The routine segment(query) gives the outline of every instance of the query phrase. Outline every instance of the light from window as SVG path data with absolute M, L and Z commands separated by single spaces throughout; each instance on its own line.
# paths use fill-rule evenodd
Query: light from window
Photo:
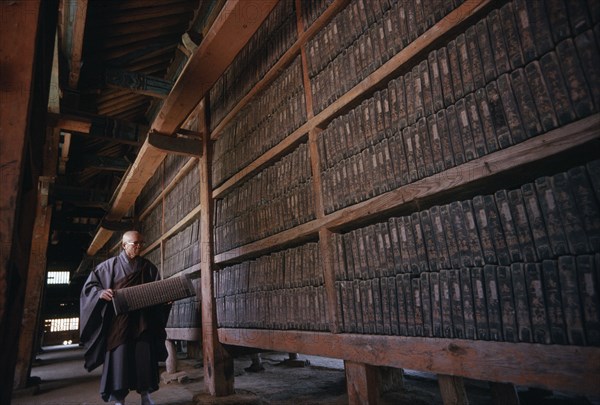
M 50 323 L 50 332 L 57 332 L 64 331 L 79 330 L 79 318 L 61 318 L 59 319 L 52 319 L 46 320 L 46 324 Z
M 47 277 L 47 284 L 69 284 L 70 280 L 70 272 L 66 271 L 49 271 Z

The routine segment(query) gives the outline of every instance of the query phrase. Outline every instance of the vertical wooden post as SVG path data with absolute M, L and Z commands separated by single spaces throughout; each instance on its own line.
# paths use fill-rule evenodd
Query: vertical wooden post
M 52 206 L 48 206 L 48 199 L 49 183 L 53 182 L 56 171 L 60 131 L 56 129 L 48 128 L 44 151 L 43 172 L 44 176 L 39 182 L 37 203 L 30 256 L 23 315 L 19 340 L 17 359 L 15 370 L 14 388 L 25 388 L 30 373 L 37 335 L 40 327 L 40 317 L 41 303 L 45 286 L 46 276 L 47 252 L 52 214 Z
M 492 394 L 493 399 L 493 403 L 499 405 L 518 405 L 520 402 L 515 386 L 511 383 L 506 383 L 490 382 L 490 386 Z
M 375 404 L 379 402 L 379 375 L 377 367 L 365 364 L 350 362 L 352 361 L 344 361 L 347 384 L 348 400 L 349 404 Z
M 2 91 L 0 97 L 0 191 L 0 262 L 0 365 L 0 387 L 0 403 L 10 403 L 12 392 L 15 362 L 17 355 L 16 349 L 22 317 L 29 255 L 29 247 L 20 243 L 30 237 L 31 229 L 21 228 L 21 213 L 29 207 L 23 207 L 22 200 L 23 167 L 25 154 L 25 147 L 28 134 L 28 120 L 32 99 L 32 83 L 40 5 L 40 1 L 26 1 L 24 2 L 0 2 L 0 50 Z
M 438 375 L 438 382 L 440 389 L 442 398 L 444 405 L 468 405 L 468 400 L 462 377 L 458 377 L 446 375 Z
M 201 212 L 200 216 L 201 256 L 201 288 L 202 336 L 205 387 L 212 396 L 222 396 L 234 394 L 234 376 L 233 359 L 218 341 L 216 315 L 213 293 L 213 273 L 212 269 L 213 257 L 212 224 L 212 194 L 210 164 L 212 157 L 211 143 L 206 121 L 204 100 L 201 103 L 199 124 L 204 126 L 203 153 L 200 159 L 200 196 Z

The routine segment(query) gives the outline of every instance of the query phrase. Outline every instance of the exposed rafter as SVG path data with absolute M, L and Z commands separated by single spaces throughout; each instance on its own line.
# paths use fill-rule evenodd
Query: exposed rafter
M 136 72 L 132 72 L 116 69 L 107 69 L 105 73 L 105 84 L 109 87 L 124 89 L 134 93 L 146 95 L 157 98 L 166 98 L 171 89 L 173 84 L 171 81 L 148 75 Z
M 174 135 L 186 118 L 205 96 L 213 85 L 256 31 L 275 6 L 279 0 L 264 0 L 255 4 L 254 12 L 251 19 L 245 18 L 245 5 L 243 0 L 229 0 L 220 12 L 198 48 L 191 57 L 169 95 L 164 102 L 152 125 L 152 130 L 165 135 Z M 133 204 L 145 185 L 165 158 L 168 153 L 153 146 L 146 140 L 140 149 L 135 161 L 116 192 L 113 201 L 106 218 L 113 221 L 121 219 Z M 100 227 L 86 253 L 93 255 L 97 253 L 111 237 L 112 232 Z
M 113 142 L 131 144 L 135 145 L 140 144 L 147 131 L 147 127 L 121 120 L 117 120 L 103 116 L 83 116 L 60 114 L 48 114 L 48 125 L 52 127 L 79 134 L 85 134 L 105 140 Z

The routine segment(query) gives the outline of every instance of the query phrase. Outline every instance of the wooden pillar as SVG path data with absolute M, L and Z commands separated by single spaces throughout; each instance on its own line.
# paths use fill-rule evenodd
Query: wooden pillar
M 52 215 L 52 206 L 48 205 L 48 196 L 50 184 L 55 180 L 58 154 L 60 130 L 48 128 L 44 150 L 43 169 L 43 176 L 39 181 L 37 205 L 33 232 L 26 291 L 28 292 L 25 297 L 24 309 L 19 340 L 17 360 L 15 369 L 14 388 L 24 388 L 27 384 L 31 369 L 32 362 L 35 355 L 37 337 L 41 326 L 41 308 L 46 279 L 47 250 L 50 233 L 50 227 Z
M 18 340 L 22 316 L 29 257 L 29 243 L 24 243 L 31 235 L 31 228 L 23 218 L 25 210 L 29 207 L 23 202 L 24 196 L 22 189 L 30 107 L 33 101 L 32 90 L 40 1 L 32 1 L 18 2 L 0 2 L 0 80 L 2 91 L 0 98 L 0 303 L 0 383 L 0 403 L 10 403 L 12 391 Z
M 492 394 L 493 403 L 497 405 L 518 405 L 520 402 L 515 386 L 511 383 L 506 383 L 490 382 L 490 386 Z
M 344 361 L 347 382 L 348 402 L 350 404 L 375 404 L 379 402 L 379 374 L 376 366 L 348 361 Z
M 444 405 L 468 405 L 468 400 L 462 377 L 451 376 L 447 375 L 438 375 L 438 382 L 440 389 L 442 398 Z
M 211 167 L 212 151 L 211 142 L 207 134 L 203 139 L 203 154 L 200 160 L 200 196 L 201 212 L 200 216 L 201 256 L 201 284 L 202 338 L 205 386 L 210 394 L 214 396 L 222 396 L 234 394 L 234 374 L 233 359 L 218 341 L 216 315 L 216 309 L 213 294 L 214 289 L 212 265 L 213 261 L 212 207 Z M 203 104 L 200 109 L 200 115 L 199 124 L 206 127 L 205 107 Z M 208 130 L 203 133 L 208 134 Z

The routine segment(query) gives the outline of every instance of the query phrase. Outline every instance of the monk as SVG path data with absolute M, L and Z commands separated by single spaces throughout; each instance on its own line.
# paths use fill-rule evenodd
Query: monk
M 117 405 L 122 405 L 130 390 L 135 390 L 140 394 L 142 405 L 154 404 L 149 394 L 159 389 L 159 375 L 158 362 L 166 360 L 167 354 L 165 343 L 165 329 L 168 307 L 159 305 L 116 315 L 111 302 L 113 297 L 114 290 L 159 280 L 160 276 L 158 269 L 148 260 L 140 256 L 144 243 L 142 235 L 136 231 L 127 231 L 122 238 L 122 252 L 117 256 L 100 263 L 90 274 L 83 287 L 80 298 L 80 330 L 81 342 L 85 344 L 85 367 L 89 372 L 103 364 L 100 391 L 101 397 L 105 402 L 112 401 Z

